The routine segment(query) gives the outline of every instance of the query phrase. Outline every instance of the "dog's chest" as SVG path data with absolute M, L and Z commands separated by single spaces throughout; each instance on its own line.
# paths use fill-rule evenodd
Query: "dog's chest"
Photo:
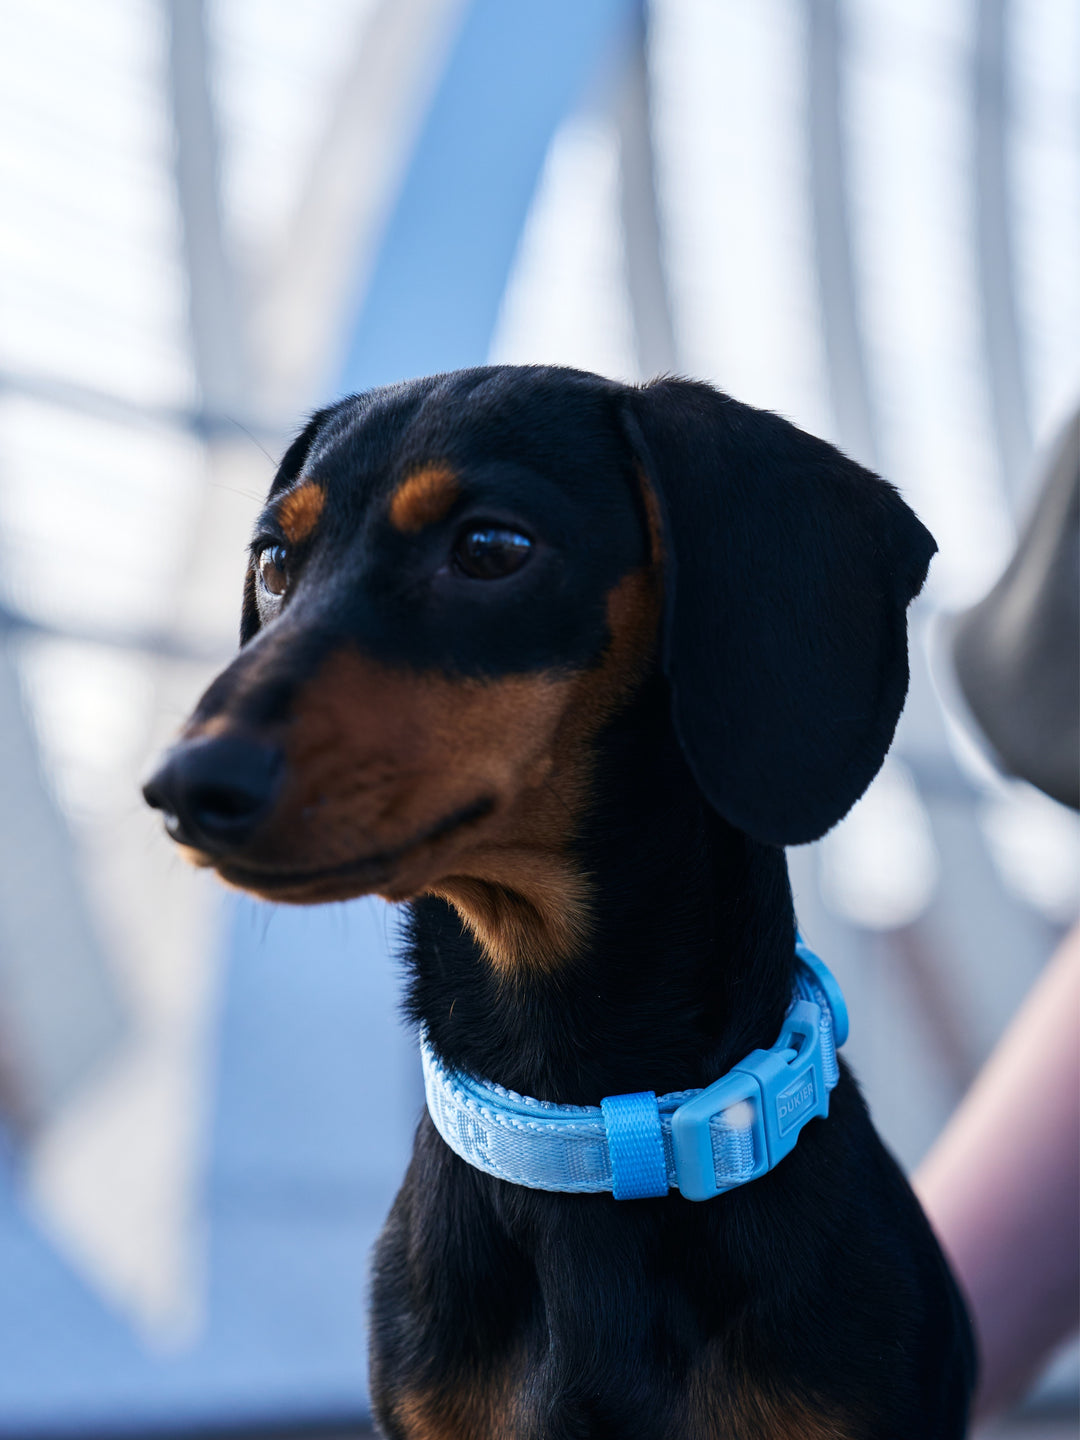
M 853 1440 L 866 1433 L 827 1402 L 813 1403 L 784 1386 L 759 1381 L 758 1348 L 750 1329 L 737 1321 L 725 1338 L 697 1344 L 691 1336 L 699 1328 L 683 1296 L 653 1306 L 596 1283 L 585 1257 L 578 1262 L 577 1289 L 567 1274 L 559 1277 L 559 1295 L 544 1290 L 531 1275 L 498 1276 L 481 1263 L 475 1284 L 464 1284 L 452 1251 L 444 1251 L 440 1268 L 447 1285 L 438 1310 L 396 1309 L 390 1288 L 376 1287 L 384 1334 L 409 1334 L 408 1354 L 391 1345 L 373 1355 L 377 1411 L 384 1433 L 393 1440 L 578 1440 L 588 1437 L 651 1440 Z M 489 1256 L 495 1249 L 474 1233 L 469 1251 Z M 495 1306 L 502 1312 L 496 1325 L 489 1322 Z
M 382 1408 L 385 1433 L 396 1440 L 574 1440 L 591 1436 L 660 1437 L 670 1440 L 801 1440 L 855 1440 L 864 1433 L 838 1412 L 827 1413 L 801 1398 L 771 1394 L 751 1384 L 732 1383 L 730 1376 L 716 1386 L 707 1363 L 685 1383 L 660 1397 L 654 1389 L 648 1405 L 634 1404 L 634 1384 L 629 1376 L 623 1395 L 592 1393 L 583 1374 L 576 1385 L 559 1395 L 550 1394 L 537 1375 L 516 1375 L 497 1367 L 457 1386 L 424 1391 L 402 1390 Z

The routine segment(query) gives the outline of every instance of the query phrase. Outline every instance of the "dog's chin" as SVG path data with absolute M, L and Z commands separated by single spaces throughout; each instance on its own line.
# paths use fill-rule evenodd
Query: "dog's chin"
M 411 899 L 429 889 L 445 871 L 445 864 L 438 864 L 434 855 L 428 864 L 418 863 L 419 857 L 410 863 L 391 866 L 371 866 L 359 861 L 354 870 L 343 873 L 296 872 L 276 871 L 272 873 L 245 870 L 241 867 L 215 862 L 214 866 L 220 879 L 231 888 L 238 889 L 269 902 L 301 906 L 347 901 L 374 894 L 394 903 Z
M 409 899 L 411 892 L 406 889 L 400 893 L 395 877 L 366 881 L 359 879 L 348 880 L 343 877 L 317 877 L 278 875 L 271 877 L 246 872 L 218 864 L 215 868 L 219 877 L 227 886 L 244 892 L 264 901 L 287 905 L 304 906 L 346 901 L 376 894 L 388 899 Z
M 451 869 L 460 850 L 463 836 L 471 843 L 477 825 L 489 816 L 495 803 L 486 798 L 468 804 L 415 833 L 413 839 L 361 856 L 319 864 L 290 865 L 287 859 L 277 858 L 271 863 L 248 862 L 236 856 L 218 856 L 182 845 L 183 857 L 196 866 L 213 868 L 226 885 L 274 903 L 308 905 L 345 901 L 373 894 L 395 902 L 405 901 L 431 889 Z
M 213 868 L 215 862 L 211 856 L 202 850 L 181 842 L 176 842 L 181 856 L 186 862 L 197 868 Z

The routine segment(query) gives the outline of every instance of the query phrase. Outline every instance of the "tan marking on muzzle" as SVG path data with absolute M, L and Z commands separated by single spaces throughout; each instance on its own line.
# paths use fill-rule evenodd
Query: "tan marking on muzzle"
M 523 964 L 548 970 L 581 951 L 591 928 L 589 881 L 569 852 L 588 799 L 593 769 L 593 743 L 601 730 L 628 701 L 648 671 L 655 649 L 660 607 L 658 574 L 651 568 L 630 573 L 611 590 L 608 599 L 609 644 L 600 666 L 573 677 L 550 749 L 548 779 L 541 789 L 520 794 L 509 834 L 497 844 L 475 849 L 467 870 L 456 871 L 431 889 L 451 902 L 498 972 L 509 975 Z
M 288 776 L 274 815 L 245 846 L 243 854 L 225 858 L 219 867 L 224 879 L 270 898 L 295 903 L 312 903 L 375 892 L 397 902 L 426 892 L 441 895 L 453 905 L 495 969 L 509 976 L 521 965 L 549 969 L 580 952 L 590 930 L 590 887 L 570 849 L 589 796 L 595 736 L 630 697 L 652 662 L 659 611 L 658 579 L 651 568 L 627 574 L 608 595 L 609 644 L 599 665 L 582 672 L 551 671 L 489 679 L 392 668 L 349 648 L 333 652 L 298 695 L 284 738 Z M 246 692 L 272 658 L 272 644 L 240 688 Z

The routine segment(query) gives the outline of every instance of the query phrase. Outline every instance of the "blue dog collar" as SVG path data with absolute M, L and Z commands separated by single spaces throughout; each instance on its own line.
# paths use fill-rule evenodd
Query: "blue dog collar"
M 464 1160 L 488 1174 L 530 1188 L 569 1193 L 611 1192 L 618 1200 L 662 1196 L 675 1187 L 689 1200 L 702 1201 L 755 1179 L 772 1169 L 792 1150 L 805 1123 L 828 1114 L 829 1094 L 840 1077 L 836 1052 L 848 1036 L 848 1016 L 841 990 L 825 964 L 798 938 L 795 989 L 780 1036 L 770 1049 L 757 1049 L 710 1086 L 656 1097 L 652 1091 L 604 1098 L 600 1107 L 563 1105 L 537 1100 L 443 1066 L 422 1033 L 421 1048 L 428 1111 L 443 1140 Z

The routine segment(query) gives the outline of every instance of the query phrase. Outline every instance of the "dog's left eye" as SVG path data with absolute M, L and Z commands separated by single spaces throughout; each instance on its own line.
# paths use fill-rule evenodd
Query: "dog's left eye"
M 520 569 L 528 559 L 532 549 L 532 541 L 525 535 L 512 529 L 494 526 L 482 526 L 465 531 L 457 540 L 453 553 L 453 563 L 458 572 L 472 579 L 491 580 L 505 577 Z
M 267 591 L 276 596 L 282 595 L 287 588 L 288 578 L 287 574 L 288 556 L 287 548 L 280 544 L 271 544 L 263 547 L 258 554 L 257 563 L 262 582 Z

